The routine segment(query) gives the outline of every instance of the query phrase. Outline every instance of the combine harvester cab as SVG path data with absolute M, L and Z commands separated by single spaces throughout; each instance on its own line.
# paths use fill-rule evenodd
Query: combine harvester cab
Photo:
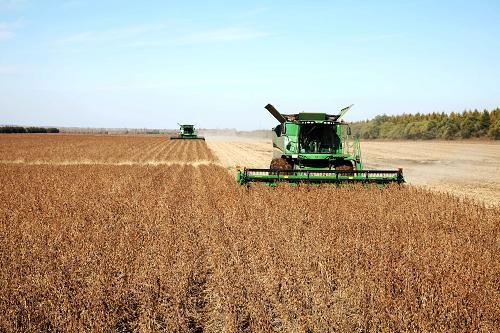
M 269 169 L 251 169 L 245 168 L 237 170 L 237 181 L 241 184 L 246 184 L 252 182 L 263 182 L 271 185 L 275 185 L 280 182 L 297 183 L 332 183 L 337 184 L 348 183 L 377 184 L 382 185 L 390 183 L 404 183 L 404 179 L 402 169 L 390 170 L 363 170 L 360 146 L 358 139 L 351 139 L 351 131 L 349 125 L 340 119 L 353 105 L 342 109 L 338 115 L 332 115 L 324 113 L 303 113 L 286 115 L 279 112 L 269 103 L 265 108 L 281 123 L 272 130 L 273 156 Z
M 202 136 L 198 136 L 195 128 L 194 125 L 188 124 L 178 124 L 180 127 L 178 135 L 170 137 L 170 139 L 195 140 L 204 140 L 206 139 Z

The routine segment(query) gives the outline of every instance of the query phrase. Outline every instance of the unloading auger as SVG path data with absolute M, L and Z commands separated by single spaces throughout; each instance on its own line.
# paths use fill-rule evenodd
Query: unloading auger
M 336 115 L 321 113 L 315 113 L 281 114 L 269 103 L 265 108 L 280 122 L 272 131 L 273 155 L 269 169 L 261 169 L 241 168 L 237 170 L 237 181 L 241 184 L 246 184 L 252 182 L 263 182 L 271 185 L 275 185 L 280 182 L 299 183 L 367 183 L 382 184 L 395 183 L 402 184 L 404 180 L 402 169 L 390 170 L 363 170 L 359 139 L 352 139 L 350 126 L 340 119 L 352 106 L 344 108 Z

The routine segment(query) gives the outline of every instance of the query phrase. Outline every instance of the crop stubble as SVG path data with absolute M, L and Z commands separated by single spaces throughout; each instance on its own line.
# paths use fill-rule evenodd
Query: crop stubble
M 226 332 L 257 331 L 301 331 L 305 332 L 402 330 L 425 331 L 492 331 L 499 325 L 500 309 L 496 301 L 499 282 L 498 259 L 498 209 L 411 187 L 367 188 L 296 187 L 281 186 L 274 189 L 263 186 L 239 187 L 223 168 L 212 165 L 29 165 L 0 163 L 0 313 L 0 331 L 28 331 L 45 330 Z

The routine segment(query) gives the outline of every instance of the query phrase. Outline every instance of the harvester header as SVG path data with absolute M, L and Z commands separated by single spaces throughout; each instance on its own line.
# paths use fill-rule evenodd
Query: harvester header
M 237 181 L 241 184 L 245 184 L 251 182 L 262 182 L 270 185 L 274 185 L 279 182 L 312 183 L 329 183 L 336 184 L 351 183 L 374 184 L 383 185 L 391 183 L 404 183 L 404 179 L 402 169 L 392 170 L 339 170 L 321 169 L 291 170 L 282 170 L 256 169 L 249 169 L 237 170 Z

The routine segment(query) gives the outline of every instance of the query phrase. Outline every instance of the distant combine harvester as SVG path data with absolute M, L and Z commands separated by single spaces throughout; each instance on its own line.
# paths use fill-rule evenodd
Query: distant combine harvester
M 188 124 L 178 124 L 180 127 L 178 134 L 178 135 L 170 137 L 170 139 L 195 140 L 204 140 L 206 139 L 202 136 L 198 136 L 195 128 L 194 125 Z

